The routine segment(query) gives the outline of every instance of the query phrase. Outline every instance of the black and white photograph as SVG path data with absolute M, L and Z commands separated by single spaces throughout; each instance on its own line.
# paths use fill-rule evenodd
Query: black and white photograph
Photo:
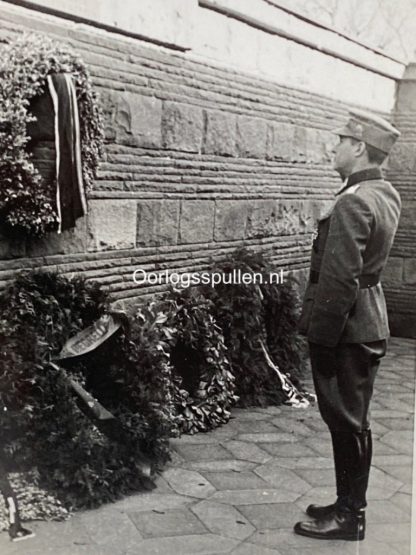
M 416 0 L 0 0 L 0 554 L 14 555 L 416 555 L 415 417 L 416 327 Z

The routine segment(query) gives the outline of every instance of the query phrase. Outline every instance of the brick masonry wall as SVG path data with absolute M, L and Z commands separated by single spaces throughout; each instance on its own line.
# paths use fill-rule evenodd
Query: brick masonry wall
M 150 271 L 176 271 L 205 270 L 212 258 L 223 261 L 240 245 L 269 254 L 276 267 L 296 276 L 302 284 L 306 278 L 312 233 L 317 219 L 340 184 L 338 176 L 331 170 L 329 154 L 333 139 L 330 129 L 344 120 L 348 106 L 331 98 L 286 86 L 237 71 L 103 32 L 96 32 L 92 27 L 69 24 L 56 18 L 44 18 L 25 12 L 18 16 L 3 7 L 1 33 L 9 36 L 21 28 L 36 30 L 71 43 L 88 65 L 95 85 L 100 94 L 105 116 L 106 146 L 98 177 L 88 196 L 89 212 L 72 231 L 22 243 L 0 240 L 0 286 L 4 286 L 21 268 L 46 268 L 68 275 L 79 272 L 88 278 L 98 280 L 109 290 L 113 299 L 128 304 L 166 289 L 165 285 L 135 285 L 132 272 L 138 268 Z M 35 154 L 47 172 L 51 150 L 46 146 Z
M 390 164 L 389 177 L 400 193 L 403 205 L 400 223 L 384 279 L 390 322 L 393 334 L 400 336 L 416 338 L 416 64 L 409 64 L 403 79 L 399 84 L 396 105 L 394 115 L 394 122 L 401 132 L 401 136 L 390 158 Z

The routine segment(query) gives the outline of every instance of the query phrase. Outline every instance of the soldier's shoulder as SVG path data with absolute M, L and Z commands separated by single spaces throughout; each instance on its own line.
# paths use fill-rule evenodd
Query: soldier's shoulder
M 387 202 L 401 203 L 400 195 L 393 185 L 388 180 L 380 179 L 360 183 L 358 188 L 356 189 L 355 194 L 359 195 L 362 199 L 371 204 L 380 200 L 380 198 Z

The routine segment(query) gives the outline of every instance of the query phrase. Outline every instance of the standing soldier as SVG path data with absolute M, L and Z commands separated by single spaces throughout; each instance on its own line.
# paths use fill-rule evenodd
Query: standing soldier
M 363 540 L 365 533 L 365 517 L 366 497 L 372 454 L 372 441 L 368 414 L 375 376 L 381 359 L 385 353 L 389 331 L 385 300 L 380 280 L 381 273 L 386 264 L 398 224 L 401 206 L 400 196 L 390 183 L 384 180 L 380 168 L 400 133 L 386 121 L 362 111 L 354 110 L 345 126 L 335 131 L 340 140 L 335 149 L 334 168 L 345 182 L 339 191 L 331 212 L 319 221 L 318 234 L 313 245 L 309 282 L 306 289 L 299 329 L 308 337 L 311 364 L 320 413 L 331 433 L 336 478 L 337 500 L 329 506 L 309 505 L 305 512 L 315 520 L 296 523 L 294 530 L 298 534 L 319 539 Z

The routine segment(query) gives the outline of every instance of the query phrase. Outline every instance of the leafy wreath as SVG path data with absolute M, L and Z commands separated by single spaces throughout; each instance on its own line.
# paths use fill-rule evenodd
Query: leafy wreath
M 134 368 L 140 368 L 140 374 L 148 373 L 146 380 L 152 383 L 156 380 L 164 379 L 166 383 L 163 388 L 160 383 L 159 388 L 164 390 L 164 403 L 168 418 L 172 424 L 172 432 L 181 433 L 193 433 L 210 430 L 228 421 L 230 417 L 230 409 L 237 399 L 235 395 L 235 378 L 231 371 L 221 328 L 215 322 L 212 303 L 196 290 L 174 291 L 164 299 L 140 307 L 131 323 L 131 338 L 137 347 L 130 354 Z M 136 388 L 129 377 L 125 375 L 127 389 L 126 395 L 135 395 Z
M 174 400 L 181 433 L 205 432 L 227 422 L 230 417 L 230 410 L 237 400 L 235 393 L 236 385 L 229 361 L 222 331 L 215 321 L 212 302 L 196 290 L 189 289 L 177 293 L 170 302 L 173 309 L 172 327 L 175 334 L 171 352 L 171 360 L 173 368 Z
M 46 183 L 34 165 L 27 147 L 30 138 L 27 134 L 27 124 L 36 119 L 29 114 L 30 101 L 43 91 L 49 74 L 66 72 L 73 74 L 79 110 L 81 152 L 83 178 L 87 188 L 91 186 L 102 151 L 102 145 L 104 136 L 102 118 L 96 94 L 92 88 L 89 74 L 82 60 L 67 46 L 62 46 L 41 35 L 35 34 L 24 34 L 3 46 L 0 64 L 0 143 L 0 212 L 5 225 L 5 229 L 25 235 L 43 236 L 48 232 L 57 229 L 58 220 L 52 199 L 53 184 Z

